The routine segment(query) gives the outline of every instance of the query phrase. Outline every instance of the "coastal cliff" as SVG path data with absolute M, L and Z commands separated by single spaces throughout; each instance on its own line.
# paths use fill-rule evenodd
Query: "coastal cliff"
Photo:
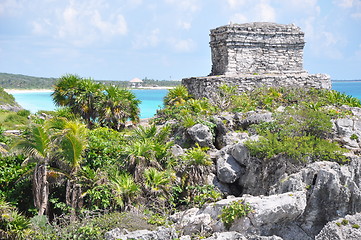
M 207 203 L 201 207 L 195 207 L 178 212 L 168 218 L 174 223 L 168 227 L 153 231 L 124 233 L 118 230 L 107 233 L 107 239 L 173 239 L 178 236 L 182 239 L 196 239 L 202 235 L 205 239 L 283 239 L 291 240 L 302 239 L 329 239 L 329 234 L 344 239 L 359 239 L 361 220 L 358 214 L 361 210 L 361 180 L 360 176 L 361 162 L 361 114 L 360 101 L 332 91 L 324 90 L 312 90 L 283 88 L 275 89 L 264 88 L 256 90 L 249 94 L 248 104 L 255 104 L 233 112 L 238 107 L 233 102 L 237 97 L 223 94 L 213 103 L 216 109 L 212 114 L 211 105 L 201 113 L 196 110 L 197 106 L 208 100 L 187 100 L 181 106 L 189 106 L 189 116 L 167 115 L 167 108 L 175 110 L 175 106 L 169 106 L 159 112 L 156 121 L 162 125 L 173 124 L 173 140 L 177 144 L 172 154 L 179 157 L 185 154 L 190 147 L 197 146 L 204 147 L 214 163 L 201 173 L 205 184 L 214 185 L 224 196 L 223 200 Z M 252 210 L 242 217 L 235 217 L 231 223 L 227 225 L 222 213 L 226 208 L 237 202 L 249 204 Z M 224 105 L 227 98 L 231 99 L 226 111 L 215 113 Z M 188 126 L 189 118 L 194 118 L 195 124 Z M 340 224 L 344 219 L 353 219 L 346 223 Z

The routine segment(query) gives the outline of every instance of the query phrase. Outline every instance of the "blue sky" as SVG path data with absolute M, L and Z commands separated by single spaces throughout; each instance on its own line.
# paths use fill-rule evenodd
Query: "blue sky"
M 230 23 L 241 23 L 257 21 L 267 21 L 285 24 L 294 23 L 305 32 L 306 45 L 304 51 L 304 68 L 311 73 L 327 73 L 334 79 L 361 79 L 361 0 L 148 0 L 0 0 L 0 72 L 14 73 L 46 77 L 59 77 L 66 73 L 74 73 L 84 77 L 107 80 L 130 80 L 134 77 L 173 80 L 194 76 L 205 76 L 210 73 L 211 65 L 209 42 L 209 30 Z

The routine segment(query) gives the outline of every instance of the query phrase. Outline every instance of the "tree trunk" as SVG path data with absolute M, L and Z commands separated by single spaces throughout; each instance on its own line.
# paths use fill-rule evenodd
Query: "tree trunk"
M 83 201 L 81 185 L 76 183 L 76 180 L 72 179 L 67 181 L 66 192 L 66 203 L 70 208 L 71 206 L 71 221 L 75 221 L 76 220 L 77 210 L 81 208 L 83 205 Z
M 34 204 L 35 206 L 38 210 L 38 215 L 44 215 L 47 211 L 48 206 L 49 186 L 47 179 L 47 172 L 46 165 L 45 163 L 43 164 L 37 164 L 34 170 L 33 181 L 33 190 Z

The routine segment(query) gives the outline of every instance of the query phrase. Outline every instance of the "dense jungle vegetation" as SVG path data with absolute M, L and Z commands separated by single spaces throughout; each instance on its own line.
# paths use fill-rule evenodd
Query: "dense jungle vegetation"
M 0 73 L 0 87 L 7 89 L 52 89 L 57 81 L 57 78 L 52 78 L 36 77 L 18 74 Z M 151 79 L 144 77 L 142 86 L 147 87 L 152 87 L 156 86 L 167 87 L 172 87 L 180 85 L 180 81 L 160 80 Z M 129 81 L 116 81 L 100 80 L 96 81 L 105 84 L 114 85 L 120 87 L 125 88 L 129 87 Z
M 132 93 L 116 86 L 105 85 L 74 75 L 64 75 L 55 83 L 53 97 L 54 102 L 63 108 L 54 112 L 42 112 L 32 115 L 26 110 L 11 114 L 16 115 L 15 124 L 7 125 L 5 119 L 0 120 L 0 238 L 9 239 L 102 239 L 105 232 L 117 227 L 130 230 L 141 229 L 153 229 L 159 225 L 168 225 L 167 216 L 177 211 L 220 199 L 224 196 L 212 185 L 207 185 L 205 177 L 215 167 L 208 150 L 184 139 L 183 143 L 184 153 L 180 155 L 173 154 L 171 150 L 176 141 L 180 142 L 186 129 L 198 123 L 209 126 L 214 133 L 216 125 L 214 117 L 225 112 L 245 113 L 250 111 L 265 110 L 272 112 L 275 117 L 274 121 L 235 130 L 261 135 L 260 141 L 249 141 L 247 145 L 254 156 L 266 159 L 281 154 L 301 162 L 320 160 L 327 160 L 346 163 L 347 159 L 342 153 L 346 151 L 328 137 L 332 129 L 331 119 L 353 114 L 342 106 L 361 107 L 360 100 L 335 91 L 293 88 L 262 88 L 238 95 L 234 86 L 221 86 L 213 100 L 192 98 L 184 86 L 178 86 L 168 92 L 164 100 L 165 106 L 147 126 L 139 125 L 139 102 Z M 21 135 L 6 134 L 5 129 L 22 129 Z M 126 127 L 128 119 L 132 121 L 132 127 Z

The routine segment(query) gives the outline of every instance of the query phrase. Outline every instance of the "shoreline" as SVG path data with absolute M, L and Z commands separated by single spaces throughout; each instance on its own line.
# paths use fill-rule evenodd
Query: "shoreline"
M 54 91 L 51 89 L 4 89 L 6 92 L 11 94 L 14 93 L 23 93 L 38 92 L 48 92 L 50 93 Z
M 54 91 L 55 90 L 49 89 L 4 89 L 7 93 L 11 94 L 16 93 L 23 93 L 40 92 L 48 92 L 50 93 Z M 164 90 L 162 89 L 167 90 L 172 89 L 175 87 L 140 87 L 136 88 L 126 88 L 129 90 Z

